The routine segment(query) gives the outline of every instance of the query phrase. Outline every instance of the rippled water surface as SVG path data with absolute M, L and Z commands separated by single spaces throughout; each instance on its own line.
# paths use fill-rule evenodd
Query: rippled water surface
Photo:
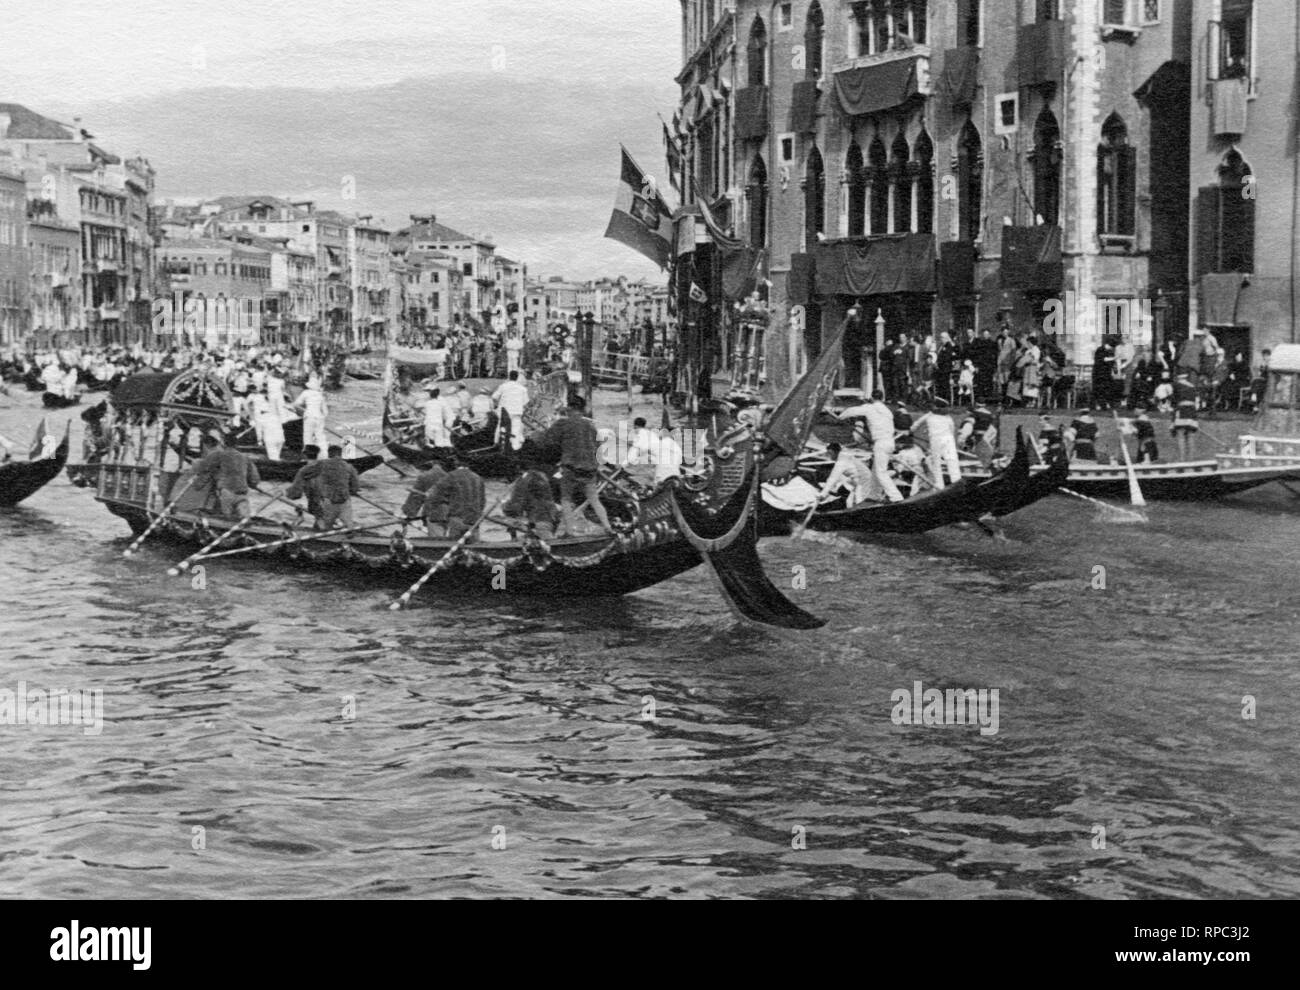
M 964 529 L 865 544 L 838 537 L 766 541 L 762 553 L 773 580 L 831 624 L 812 634 L 785 634 L 739 626 L 702 570 L 624 600 L 577 603 L 498 599 L 387 612 L 388 594 L 229 561 L 208 566 L 206 591 L 164 574 L 181 553 L 157 548 L 125 561 L 126 526 L 62 477 L 18 510 L 0 514 L 0 687 L 102 689 L 105 725 L 98 737 L 71 726 L 0 725 L 0 897 L 676 896 L 703 897 L 1294 897 L 1300 895 L 1300 649 L 1300 504 L 1283 491 L 1216 506 L 1153 505 L 1148 525 L 1115 525 L 1084 504 L 1056 498 L 1008 520 L 1006 543 Z M 891 692 L 923 686 L 999 689 L 999 729 L 894 726 Z M 0 433 L 25 439 L 41 415 L 29 395 L 0 398 Z M 342 396 L 340 418 L 361 424 L 374 395 L 353 386 Z M 391 473 L 368 474 L 370 497 L 396 499 Z M 1106 591 L 1089 587 L 1097 566 L 1106 568 Z M 1256 699 L 1258 718 L 1242 719 L 1244 696 Z

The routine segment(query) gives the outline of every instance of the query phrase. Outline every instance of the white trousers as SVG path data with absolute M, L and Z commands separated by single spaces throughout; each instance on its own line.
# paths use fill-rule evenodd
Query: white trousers
M 303 419 L 303 446 L 314 445 L 320 449 L 322 456 L 326 454 L 329 444 L 324 418 L 316 417 L 308 417 Z
M 945 488 L 944 469 L 946 465 L 949 480 L 956 481 L 962 476 L 956 443 L 950 435 L 931 439 L 928 461 L 932 481 L 937 489 Z

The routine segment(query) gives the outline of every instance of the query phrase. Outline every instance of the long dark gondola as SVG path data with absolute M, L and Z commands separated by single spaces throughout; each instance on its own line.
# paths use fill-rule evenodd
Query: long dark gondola
M 867 502 L 846 508 L 843 499 L 838 499 L 815 511 L 808 521 L 808 529 L 827 532 L 853 532 L 867 534 L 918 534 L 962 522 L 975 522 L 987 516 L 1005 516 L 1048 496 L 1058 485 L 1046 485 L 1053 475 L 1036 484 L 1031 478 L 1028 442 L 1018 431 L 1016 453 L 1006 468 L 985 479 L 962 478 L 940 490 L 933 489 L 898 502 Z M 793 523 L 803 520 L 803 513 L 779 509 L 765 503 L 762 517 L 765 534 L 776 535 L 788 533 Z
M 81 400 L 80 396 L 68 397 L 49 391 L 42 392 L 42 404 L 45 409 L 62 409 L 71 407 L 79 404 Z
M 510 429 L 507 412 L 499 415 L 506 420 L 498 432 L 498 412 L 490 413 L 486 427 L 470 432 L 453 432 L 451 448 L 434 448 L 416 445 L 408 433 L 404 435 L 391 420 L 386 405 L 382 422 L 382 432 L 385 447 L 397 458 L 421 470 L 426 470 L 435 464 L 448 468 L 455 462 L 465 465 L 482 477 L 492 480 L 512 480 L 518 473 L 519 460 L 509 445 Z
M 645 499 L 623 506 L 617 534 L 558 539 L 548 542 L 530 536 L 511 542 L 479 542 L 455 549 L 455 541 L 414 535 L 405 525 L 395 524 L 388 533 L 322 533 L 293 529 L 281 521 L 258 518 L 231 535 L 223 549 L 248 551 L 246 557 L 358 579 L 366 586 L 406 587 L 451 551 L 450 561 L 425 584 L 426 592 L 438 595 L 604 597 L 625 595 L 670 579 L 708 560 L 737 611 L 752 620 L 786 628 L 809 629 L 823 623 L 791 603 L 767 579 L 757 561 L 754 519 L 760 467 L 758 446 L 747 429 L 741 427 L 719 441 L 709 453 L 712 471 L 698 483 L 678 482 L 662 486 Z M 203 546 L 237 526 L 235 521 L 217 518 L 206 503 L 208 494 L 191 492 L 164 517 L 156 464 L 112 461 L 78 466 L 73 472 L 87 477 L 97 492 L 96 498 L 140 535 L 149 531 L 150 539 L 186 547 Z M 221 380 L 195 371 L 146 382 L 141 388 L 125 382 L 131 406 L 114 412 L 138 431 L 179 427 L 204 430 L 227 425 L 231 417 L 228 388 Z
M 29 497 L 54 479 L 63 469 L 68 457 L 70 428 L 70 423 L 65 429 L 64 437 L 50 457 L 26 462 L 10 462 L 0 466 L 0 507 L 12 507 Z
M 227 435 L 227 443 L 252 458 L 260 476 L 267 481 L 291 481 L 307 461 L 303 452 L 303 423 L 300 418 L 282 423 L 285 440 L 280 459 L 273 460 L 267 457 L 265 448 L 257 443 L 255 430 L 251 427 L 246 427 Z M 384 457 L 377 455 L 365 455 L 346 459 L 361 475 L 384 464 Z

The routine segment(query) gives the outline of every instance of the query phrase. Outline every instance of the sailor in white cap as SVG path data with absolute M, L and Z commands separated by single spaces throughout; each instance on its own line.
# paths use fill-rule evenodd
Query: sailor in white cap
M 430 379 L 423 386 L 429 397 L 424 407 L 425 438 L 427 446 L 435 449 L 452 447 L 450 428 L 455 420 L 455 411 L 451 403 L 441 397 L 440 388 Z

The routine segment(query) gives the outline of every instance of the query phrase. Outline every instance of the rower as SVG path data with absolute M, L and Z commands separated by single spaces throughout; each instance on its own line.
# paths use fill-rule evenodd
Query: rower
M 486 504 L 485 488 L 482 479 L 467 467 L 458 466 L 439 482 L 431 494 L 425 511 L 431 535 L 441 535 L 449 539 L 458 540 L 470 534 L 467 542 L 476 542 L 478 538 L 477 530 L 471 534 L 471 529 L 482 517 Z M 436 532 L 439 527 L 444 531 L 440 534 Z
M 296 499 L 314 490 L 318 498 L 318 510 L 315 514 L 318 529 L 327 530 L 339 525 L 347 529 L 355 526 L 351 502 L 352 497 L 360 494 L 359 473 L 342 456 L 342 448 L 336 444 L 328 448 L 327 459 L 313 461 L 301 468 L 285 496 L 290 499 Z
M 991 450 L 996 441 L 997 433 L 993 414 L 989 411 L 985 403 L 980 402 L 975 405 L 970 413 L 962 422 L 958 436 L 959 445 L 963 451 L 976 451 L 982 443 Z
M 1192 460 L 1192 442 L 1194 435 L 1200 430 L 1196 415 L 1198 389 L 1191 383 L 1189 373 L 1184 371 L 1178 374 L 1173 385 L 1173 399 L 1175 406 L 1171 431 L 1177 442 L 1179 462 Z
M 927 412 L 912 426 L 911 433 L 928 446 L 928 457 L 931 484 L 940 491 L 945 487 L 944 469 L 946 465 L 949 480 L 955 482 L 962 477 L 952 421 L 948 413 L 949 403 L 941 398 L 933 398 L 927 404 Z
M 1064 446 L 1064 439 L 1062 429 L 1054 423 L 1048 415 L 1042 415 L 1039 419 L 1039 432 L 1038 437 L 1040 445 L 1040 452 L 1045 460 L 1051 460 Z
M 1071 423 L 1070 428 L 1074 436 L 1074 440 L 1072 454 L 1074 460 L 1097 461 L 1096 442 L 1098 434 L 1098 428 L 1090 410 L 1086 409 L 1080 411 Z
M 897 434 L 905 434 L 909 432 L 913 424 L 913 418 L 910 413 L 904 400 L 899 400 L 894 405 L 892 413 L 894 422 L 894 429 Z
M 870 436 L 872 453 L 872 476 L 888 501 L 902 501 L 903 497 L 889 473 L 890 465 L 895 449 L 894 417 L 883 401 L 883 393 L 876 389 L 865 404 L 844 410 L 840 415 L 841 419 L 859 417 L 865 419 Z
M 834 461 L 832 469 L 820 492 L 819 502 L 825 501 L 842 491 L 846 491 L 845 504 L 848 509 L 869 499 L 871 494 L 871 474 L 852 451 L 843 449 L 839 443 L 829 443 L 826 448 L 826 456 Z
M 562 520 L 562 515 L 554 499 L 550 478 L 544 473 L 534 467 L 525 472 L 515 483 L 509 500 L 503 508 L 503 513 L 510 525 L 511 539 L 515 538 L 516 530 L 525 530 L 544 540 L 552 540 Z
M 529 393 L 527 387 L 519 380 L 520 374 L 518 370 L 511 370 L 507 381 L 501 385 L 491 397 L 498 409 L 502 409 L 509 414 L 511 430 L 510 441 L 512 450 L 519 450 L 523 443 L 524 433 L 523 417 L 529 401 Z
M 1138 446 L 1138 463 L 1154 463 L 1158 461 L 1158 450 L 1155 429 L 1149 418 L 1146 407 L 1139 410 L 1133 424 Z
M 429 516 L 429 507 L 432 494 L 446 477 L 447 473 L 440 464 L 434 463 L 430 468 L 417 477 L 402 507 L 402 515 L 408 519 L 420 518 L 424 521 L 427 529 L 432 533 L 434 528 Z
M 215 496 L 222 516 L 243 519 L 252 514 L 248 493 L 260 484 L 260 477 L 251 458 L 234 449 L 224 447 L 215 436 L 206 435 L 201 442 L 202 457 L 196 465 L 196 483 L 200 491 L 208 490 L 210 499 Z
M 440 389 L 430 381 L 424 387 L 429 396 L 424 408 L 424 429 L 426 444 L 430 449 L 444 449 L 452 447 L 450 430 L 455 420 L 455 411 L 450 404 L 441 398 Z

